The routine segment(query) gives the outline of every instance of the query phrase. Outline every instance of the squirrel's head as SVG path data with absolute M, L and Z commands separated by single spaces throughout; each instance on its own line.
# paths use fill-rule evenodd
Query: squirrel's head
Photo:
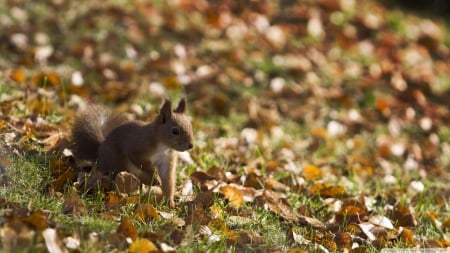
M 182 98 L 177 105 L 176 109 L 172 110 L 171 101 L 166 99 L 163 105 L 160 110 L 157 120 L 159 124 L 159 132 L 162 142 L 170 148 L 179 151 L 185 151 L 193 148 L 193 134 L 191 122 L 185 114 L 186 108 L 186 99 Z

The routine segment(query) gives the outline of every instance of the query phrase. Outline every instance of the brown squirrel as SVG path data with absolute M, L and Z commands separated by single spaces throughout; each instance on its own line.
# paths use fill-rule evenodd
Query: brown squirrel
M 186 151 L 193 148 L 193 135 L 192 126 L 188 118 L 185 114 L 186 108 L 186 99 L 182 98 L 175 110 L 172 110 L 170 101 L 166 99 L 157 117 L 150 123 L 133 120 L 127 120 L 124 116 L 108 112 L 99 106 L 91 106 L 78 114 L 75 118 L 72 130 L 72 134 L 75 144 L 74 153 L 77 158 L 98 162 L 98 171 L 112 178 L 122 171 L 128 171 L 138 178 L 144 184 L 151 184 L 154 176 L 156 166 L 162 187 L 163 194 L 171 207 L 175 207 L 174 196 L 176 181 L 177 152 Z

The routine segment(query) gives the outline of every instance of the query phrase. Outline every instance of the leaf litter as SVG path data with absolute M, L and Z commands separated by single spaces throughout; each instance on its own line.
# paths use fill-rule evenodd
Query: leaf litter
M 91 2 L 88 8 L 73 5 L 68 1 L 53 1 L 47 5 L 36 3 L 47 13 L 61 13 L 55 17 L 37 13 L 35 9 L 10 2 L 0 13 L 3 28 L 0 67 L 5 70 L 0 75 L 0 167 L 3 192 L 17 185 L 14 159 L 40 154 L 50 175 L 41 191 L 41 195 L 56 199 L 59 204 L 56 209 L 44 210 L 31 195 L 24 201 L 2 196 L 0 203 L 2 247 L 8 251 L 29 248 L 59 252 L 99 247 L 98 235 L 106 240 L 101 248 L 134 252 L 171 251 L 181 249 L 201 238 L 208 242 L 241 251 L 245 249 L 296 251 L 377 250 L 388 247 L 449 247 L 448 181 L 450 177 L 450 115 L 448 103 L 450 54 L 448 48 L 448 29 L 442 17 L 414 13 L 395 3 L 322 0 L 314 2 L 279 2 L 263 1 L 238 4 L 226 1 L 210 2 L 175 1 L 162 5 L 137 1 L 125 6 L 107 1 L 103 6 Z M 100 194 L 98 201 L 83 191 L 87 176 L 95 165 L 76 162 L 70 149 L 70 124 L 76 109 L 85 106 L 87 101 L 101 101 L 135 118 L 146 120 L 157 112 L 158 97 L 177 94 L 182 86 L 186 92 L 196 134 L 196 147 L 182 164 L 179 179 L 182 184 L 176 210 L 169 210 L 160 202 L 161 193 L 157 186 L 143 186 L 133 175 L 122 173 L 112 183 L 114 191 Z M 61 216 L 78 220 L 91 214 L 114 223 L 116 229 L 98 234 L 81 227 L 66 227 Z M 268 228 L 277 223 L 285 239 L 274 239 Z M 272 218 L 272 224 L 254 218 L 262 214 Z

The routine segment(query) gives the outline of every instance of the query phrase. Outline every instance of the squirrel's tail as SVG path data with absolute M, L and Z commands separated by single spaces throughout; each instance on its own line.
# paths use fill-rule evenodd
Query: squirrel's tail
M 77 114 L 74 121 L 72 129 L 72 135 L 74 142 L 74 153 L 77 158 L 93 161 L 97 161 L 98 152 L 100 144 L 104 141 L 109 132 L 124 122 L 126 118 L 107 112 L 103 107 L 96 105 L 89 105 L 86 109 Z

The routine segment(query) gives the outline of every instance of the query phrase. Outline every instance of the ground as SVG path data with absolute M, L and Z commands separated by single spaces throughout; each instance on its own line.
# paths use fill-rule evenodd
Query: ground
M 0 190 L 0 247 L 6 251 L 69 252 L 127 251 L 132 252 L 168 251 L 197 252 L 338 251 L 377 252 L 384 248 L 444 248 L 450 246 L 449 182 L 450 178 L 450 45 L 448 9 L 408 8 L 404 2 L 339 0 L 275 1 L 77 1 L 60 0 L 27 2 L 10 0 L 0 6 Z M 73 156 L 70 131 L 75 112 L 89 103 L 97 103 L 135 119 L 152 121 L 166 96 L 175 101 L 186 95 L 195 138 L 195 148 L 179 163 L 175 209 L 158 200 L 158 186 L 147 186 L 126 194 L 118 189 L 131 186 L 117 178 L 118 190 L 87 192 L 82 179 L 96 167 Z

